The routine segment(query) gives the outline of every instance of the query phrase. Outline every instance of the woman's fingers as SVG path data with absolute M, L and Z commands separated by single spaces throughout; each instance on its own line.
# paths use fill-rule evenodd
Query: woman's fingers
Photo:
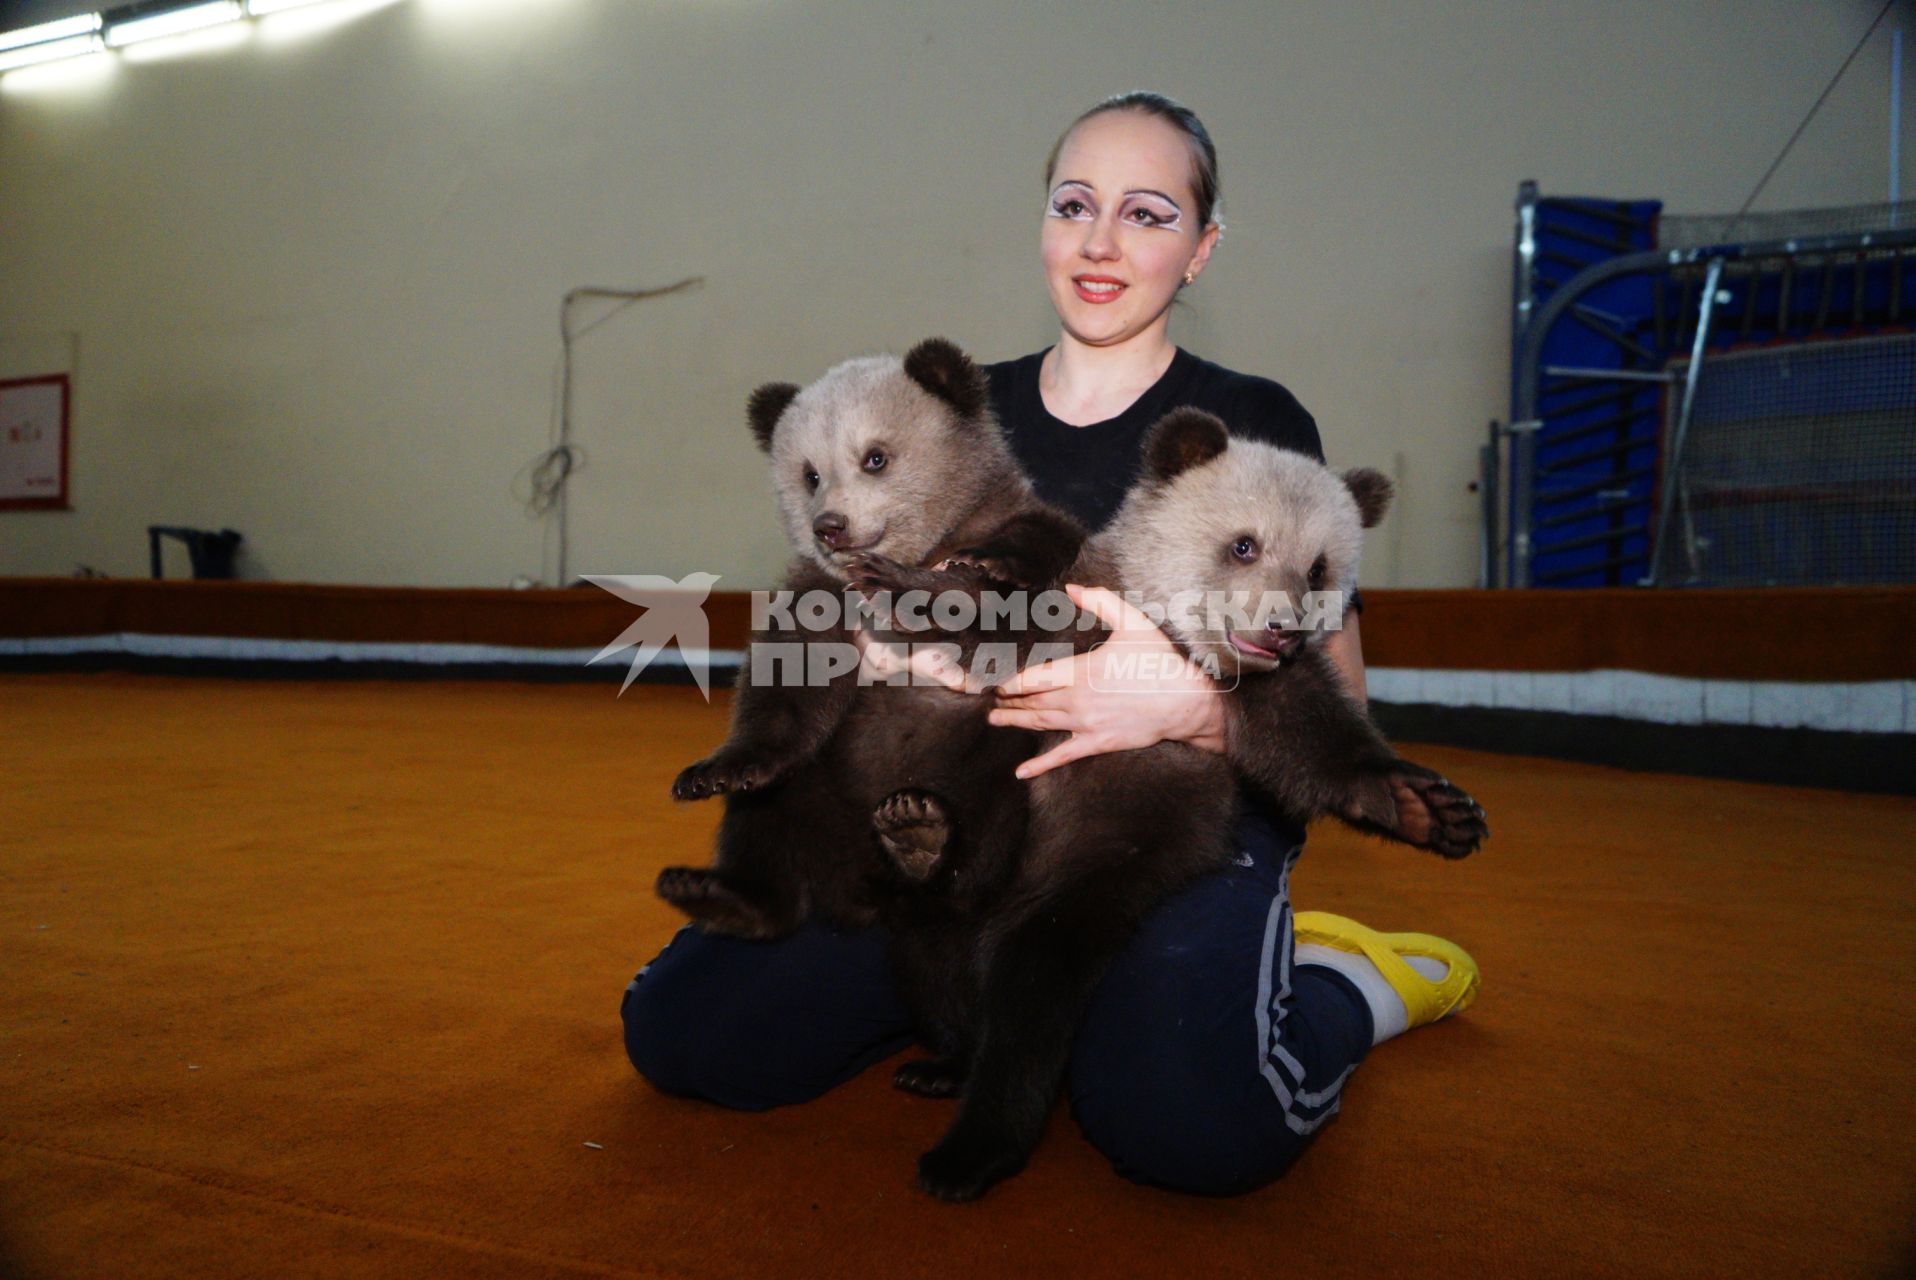
M 1080 683 L 1079 668 L 1087 659 L 1083 656 L 1068 658 L 1060 658 L 1030 667 L 1016 673 L 997 689 L 1000 698 L 1014 698 L 1055 689 L 1071 687 Z
M 1050 750 L 1023 763 L 1016 769 L 1016 776 L 1021 779 L 1028 780 L 1072 761 L 1105 752 L 1108 748 L 1100 744 L 1094 735 L 1078 734 L 1067 739 Z
M 988 713 L 988 720 L 991 725 L 1044 731 L 1067 730 L 1072 727 L 1073 718 L 1064 710 L 1041 706 L 999 706 Z

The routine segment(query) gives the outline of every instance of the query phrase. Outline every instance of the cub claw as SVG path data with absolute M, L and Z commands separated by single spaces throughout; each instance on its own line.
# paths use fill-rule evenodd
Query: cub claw
M 873 828 L 884 851 L 903 874 L 915 881 L 926 881 L 940 868 L 950 833 L 948 817 L 941 801 L 932 793 L 904 788 L 881 801 L 873 815 Z
M 773 765 L 730 758 L 720 754 L 689 766 L 680 773 L 671 788 L 672 797 L 679 800 L 698 800 L 735 791 L 749 791 L 761 788 L 775 779 L 778 771 Z
M 1446 779 L 1433 774 L 1399 773 L 1393 781 L 1412 792 L 1421 803 L 1429 819 L 1429 829 L 1424 838 L 1413 842 L 1448 859 L 1459 859 L 1475 851 L 1489 835 L 1483 809 L 1473 798 Z
M 664 868 L 654 884 L 658 896 L 681 910 L 705 931 L 749 938 L 773 937 L 779 932 L 764 912 L 743 898 L 710 869 L 676 866 Z
M 969 573 L 975 577 L 998 583 L 1021 587 L 1029 585 L 1025 579 L 1029 576 L 1008 560 L 974 551 L 961 551 L 945 561 L 943 567 L 948 570 Z
M 958 1068 L 943 1059 L 917 1059 L 901 1064 L 893 1074 L 893 1087 L 921 1097 L 940 1098 L 956 1096 L 962 1092 L 963 1076 Z

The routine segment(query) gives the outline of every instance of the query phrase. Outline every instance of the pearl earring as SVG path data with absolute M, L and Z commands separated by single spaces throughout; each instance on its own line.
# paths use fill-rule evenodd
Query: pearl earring
M 1183 285 L 1188 286 L 1193 285 L 1195 277 L 1193 273 L 1187 271 L 1183 276 Z

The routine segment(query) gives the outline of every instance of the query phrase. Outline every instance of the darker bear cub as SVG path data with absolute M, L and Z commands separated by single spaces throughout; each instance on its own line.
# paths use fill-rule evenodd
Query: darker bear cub
M 1444 778 L 1398 757 L 1340 682 L 1305 611 L 1262 607 L 1277 599 L 1307 607 L 1315 593 L 1333 593 L 1332 608 L 1354 584 L 1363 529 L 1379 521 L 1391 496 L 1387 479 L 1366 469 L 1339 476 L 1311 457 L 1230 436 L 1219 419 L 1182 409 L 1158 422 L 1147 439 L 1142 474 L 1109 527 L 1089 542 L 1067 579 L 1120 591 L 1162 612 L 1164 632 L 1185 655 L 1218 674 L 1228 749 L 1222 756 L 1177 742 L 1080 759 L 1036 778 L 1028 788 L 1026 837 L 1008 878 L 981 897 L 911 899 L 912 928 L 895 930 L 895 958 L 937 1002 L 921 1011 L 937 1058 L 901 1067 L 895 1082 L 913 1092 L 964 1095 L 950 1131 L 919 1162 L 920 1185 L 945 1198 L 968 1199 L 1023 1166 L 1040 1136 L 1062 1082 L 1072 1040 L 1097 981 L 1151 908 L 1232 857 L 1238 777 L 1299 824 L 1324 815 L 1453 858 L 1472 852 L 1486 835 L 1481 808 Z M 867 560 L 857 574 L 871 588 L 963 588 L 952 575 Z M 1083 648 L 1096 633 L 1076 628 Z
M 872 682 L 847 669 L 815 683 L 767 679 L 794 672 L 748 661 L 739 676 L 728 739 L 713 755 L 683 770 L 671 789 L 680 800 L 724 794 L 727 806 L 709 868 L 668 867 L 658 878 L 658 892 L 708 930 L 759 938 L 779 936 L 814 914 L 841 925 L 867 925 L 903 884 L 943 882 L 922 833 L 935 831 L 940 855 L 961 853 L 971 867 L 1006 863 L 1023 839 L 1024 808 L 1011 773 L 1032 752 L 1036 734 L 987 724 L 990 700 L 923 685 Z M 872 356 L 840 363 L 809 387 L 770 383 L 752 394 L 747 415 L 757 443 L 769 454 L 780 514 L 798 559 L 783 584 L 797 596 L 816 591 L 844 598 L 854 567 L 871 555 L 908 566 L 951 565 L 946 574 L 970 586 L 1029 587 L 1053 583 L 1079 552 L 1085 533 L 1071 519 L 1038 501 L 990 413 L 983 372 L 952 343 L 931 338 L 898 357 Z M 801 610 L 751 638 L 756 652 L 792 645 L 827 646 L 842 655 L 853 645 L 851 620 L 843 615 L 819 630 L 804 629 Z

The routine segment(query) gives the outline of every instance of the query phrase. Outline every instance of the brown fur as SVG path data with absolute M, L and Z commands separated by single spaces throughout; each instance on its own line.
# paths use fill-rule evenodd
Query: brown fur
M 660 874 L 657 891 L 707 929 L 750 937 L 778 937 L 814 913 L 851 926 L 870 922 L 890 880 L 928 876 L 938 865 L 912 847 L 903 825 L 881 843 L 873 836 L 872 815 L 896 792 L 911 785 L 937 795 L 947 840 L 1015 847 L 1022 833 L 1022 805 L 997 803 L 1000 783 L 1031 750 L 1037 735 L 986 724 L 987 702 L 937 688 L 860 684 L 855 671 L 812 687 L 756 684 L 749 663 L 740 675 L 728 739 L 713 755 L 685 769 L 672 786 L 676 798 L 727 797 L 714 860 L 708 868 L 670 867 Z M 955 345 L 931 338 L 905 356 L 845 361 L 806 389 L 771 383 L 752 394 L 747 415 L 755 437 L 772 459 L 774 488 L 798 560 L 784 584 L 790 589 L 840 591 L 864 557 L 882 554 L 912 566 L 963 558 L 966 581 L 1030 585 L 1054 581 L 1081 546 L 1083 530 L 1036 499 L 988 412 L 983 372 Z M 755 633 L 752 644 L 852 643 L 843 623 L 827 633 Z
M 1279 655 L 1258 655 L 1282 639 L 1283 623 L 1206 630 L 1170 613 L 1164 628 L 1187 656 L 1230 661 L 1239 683 L 1225 695 L 1228 750 L 1222 757 L 1179 742 L 1090 757 L 1043 774 L 1030 785 L 1025 845 L 1008 861 L 953 872 L 971 876 L 971 894 L 946 900 L 922 896 L 894 921 L 897 953 L 938 1057 L 901 1068 L 896 1084 L 927 1095 L 965 1094 L 950 1130 L 919 1162 L 920 1185 L 942 1197 L 967 1200 L 1021 1167 L 1039 1139 L 1062 1082 L 1072 1038 L 1099 977 L 1150 908 L 1231 857 L 1237 776 L 1248 778 L 1286 816 L 1301 823 L 1325 814 L 1454 858 L 1472 851 L 1486 834 L 1480 808 L 1432 772 L 1397 758 L 1307 634 Z M 1389 481 L 1362 470 L 1340 480 L 1316 461 L 1253 442 L 1230 440 L 1221 421 L 1184 409 L 1159 422 L 1146 442 L 1144 474 L 1110 527 L 1087 545 L 1069 580 L 1142 594 L 1148 603 L 1167 608 L 1182 590 L 1344 590 L 1354 583 L 1361 529 L 1382 517 Z M 933 585 L 935 574 L 866 567 L 872 585 Z M 913 846 L 936 850 L 936 833 L 919 824 Z M 1100 633 L 1082 626 L 1070 633 L 1081 649 L 1096 643 Z M 1398 811 L 1401 791 L 1422 814 Z

